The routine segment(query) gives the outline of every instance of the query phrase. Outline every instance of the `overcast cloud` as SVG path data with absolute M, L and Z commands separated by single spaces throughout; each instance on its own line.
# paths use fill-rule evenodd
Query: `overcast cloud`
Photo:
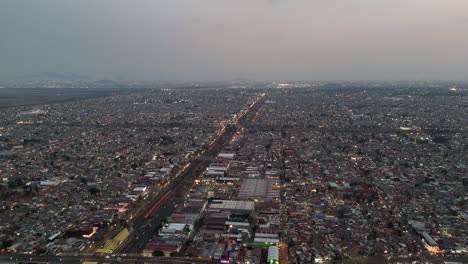
M 307 80 L 435 80 L 468 80 L 468 1 L 464 0 L 135 0 L 1 0 L 0 5 L 0 78 L 49 71 L 80 74 L 100 78 L 123 77 L 129 79 L 162 80 L 224 80 L 236 78 L 245 78 L 261 80 L 296 79 Z

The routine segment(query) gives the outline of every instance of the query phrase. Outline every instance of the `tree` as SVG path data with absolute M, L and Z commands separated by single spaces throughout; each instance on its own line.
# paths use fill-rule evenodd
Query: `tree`
M 10 247 L 13 243 L 13 241 L 11 240 L 4 240 L 3 242 L 2 240 L 2 244 L 1 248 L 6 248 Z
M 46 253 L 47 251 L 43 248 L 39 248 L 36 252 L 37 255 L 41 255 Z
M 161 229 L 163 225 L 160 223 L 159 223 L 155 226 L 155 230 L 158 231 Z
M 386 225 L 387 228 L 393 228 L 394 226 L 393 222 L 389 221 Z
M 100 192 L 100 190 L 98 188 L 94 187 L 93 187 L 89 189 L 89 192 L 93 195 L 95 196 L 99 194 Z
M 204 222 L 203 219 L 198 219 L 194 224 L 194 230 L 199 230 L 199 228 L 203 226 Z
M 403 234 L 401 230 L 400 229 L 396 229 L 394 232 L 395 235 L 401 237 Z

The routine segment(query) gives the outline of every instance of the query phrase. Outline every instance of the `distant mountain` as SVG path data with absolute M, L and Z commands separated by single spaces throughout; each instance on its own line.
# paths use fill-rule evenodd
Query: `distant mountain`
M 18 78 L 23 80 L 38 81 L 78 81 L 89 80 L 90 78 L 86 76 L 74 74 L 66 74 L 54 72 L 43 72 L 38 74 L 24 75 Z

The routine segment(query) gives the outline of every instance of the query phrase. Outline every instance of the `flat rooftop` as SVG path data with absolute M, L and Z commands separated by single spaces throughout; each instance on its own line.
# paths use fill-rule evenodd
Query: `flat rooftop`
M 279 183 L 279 180 L 275 179 L 245 179 L 242 184 L 237 196 L 240 198 L 263 198 L 270 199 L 279 198 L 280 194 L 280 190 L 276 189 L 273 189 L 273 185 Z
M 233 210 L 253 211 L 254 209 L 254 202 L 250 201 L 246 201 L 226 200 L 213 200 L 209 207 L 211 209 Z

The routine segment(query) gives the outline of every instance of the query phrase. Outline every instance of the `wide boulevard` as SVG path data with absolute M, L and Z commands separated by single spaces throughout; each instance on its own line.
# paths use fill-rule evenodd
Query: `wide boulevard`
M 265 94 L 264 94 L 243 111 L 242 111 L 232 123 L 226 126 L 217 134 L 206 148 L 198 153 L 197 157 L 183 167 L 164 188 L 160 190 L 158 194 L 146 204 L 128 224 L 131 231 L 127 239 L 114 250 L 111 254 L 105 255 L 97 255 L 81 253 L 64 256 L 36 255 L 0 255 L 0 263 L 80 263 L 84 261 L 97 261 L 101 263 L 214 263 L 210 260 L 190 259 L 173 257 L 169 258 L 163 257 L 143 257 L 141 254 L 144 247 L 148 242 L 157 232 L 162 221 L 172 214 L 177 206 L 182 203 L 193 184 L 194 178 L 207 168 L 216 156 L 226 144 L 228 144 L 239 129 L 251 122 L 265 101 Z
M 252 120 L 263 104 L 265 100 L 265 95 L 262 95 L 241 114 L 239 114 L 237 119 L 231 124 L 225 126 L 222 130 L 211 142 L 207 148 L 199 153 L 197 157 L 184 167 L 180 173 L 171 181 L 169 185 L 159 192 L 159 194 L 135 217 L 131 223 L 132 231 L 128 239 L 117 248 L 116 253 L 141 253 L 144 247 L 152 237 L 156 234 L 158 225 L 174 212 L 176 205 L 181 203 L 193 184 L 194 177 L 198 175 L 208 167 L 211 162 L 222 149 L 225 145 L 229 143 L 241 126 L 244 126 Z

